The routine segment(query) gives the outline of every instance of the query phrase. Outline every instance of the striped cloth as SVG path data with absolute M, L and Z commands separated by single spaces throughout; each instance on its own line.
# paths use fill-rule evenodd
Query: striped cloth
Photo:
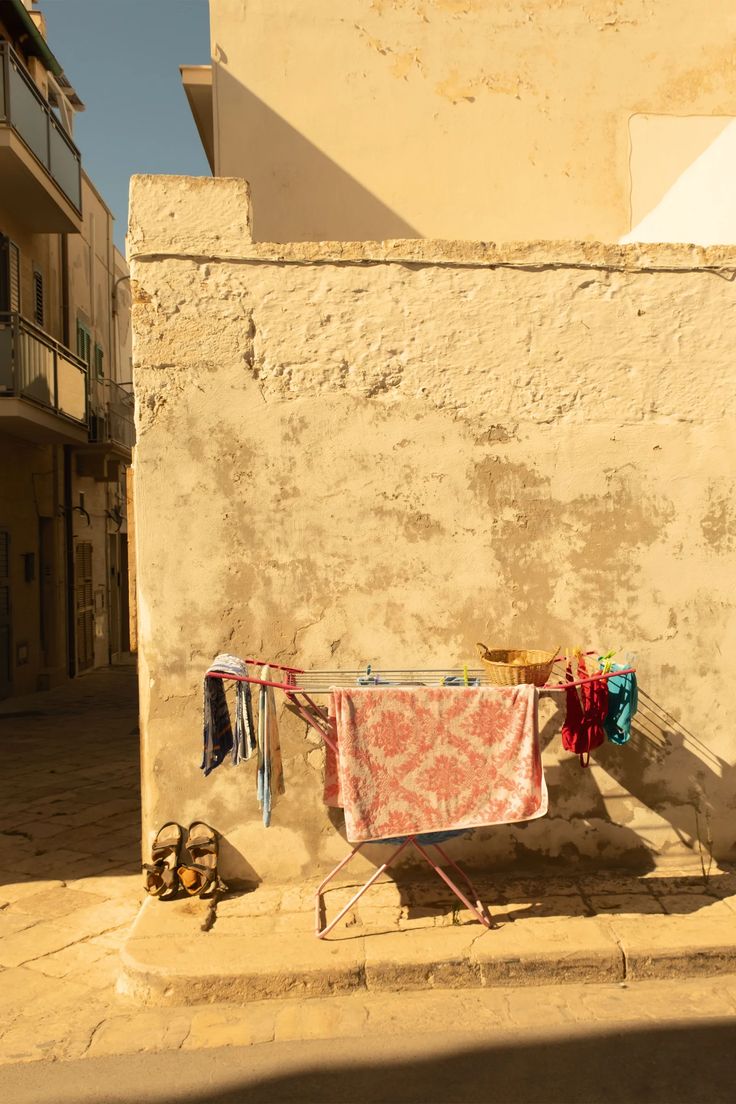
M 259 697 L 259 712 L 257 741 L 258 753 L 257 778 L 257 796 L 262 813 L 264 827 L 270 827 L 272 808 L 278 795 L 283 795 L 285 790 L 279 732 L 276 713 L 276 705 L 273 687 L 261 685 Z M 260 678 L 264 682 L 271 682 L 273 677 L 270 668 L 267 664 L 261 669 Z
M 223 679 L 210 677 L 214 672 L 247 677 L 248 669 L 243 660 L 225 653 L 216 656 L 205 675 L 203 687 L 203 757 L 201 766 L 206 776 L 221 763 L 230 751 L 233 764 L 249 759 L 256 745 L 252 706 L 252 697 L 250 684 L 246 682 L 236 682 L 236 718 L 234 735 L 227 701 Z

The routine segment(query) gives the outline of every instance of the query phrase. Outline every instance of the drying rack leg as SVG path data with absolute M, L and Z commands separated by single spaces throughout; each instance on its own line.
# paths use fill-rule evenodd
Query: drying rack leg
M 323 893 L 325 888 L 332 880 L 362 848 L 364 844 L 357 845 L 327 876 L 319 886 L 315 894 L 315 930 L 318 938 L 324 938 L 349 911 L 354 905 L 405 849 L 412 841 L 413 837 L 408 837 L 374 873 L 359 890 L 328 924 L 322 927 L 324 911 L 323 900 Z
M 488 928 L 493 927 L 493 920 L 486 906 L 482 903 L 475 887 L 463 870 L 446 853 L 437 843 L 431 845 L 439 854 L 442 860 L 458 874 L 467 887 L 474 902 L 473 904 L 446 872 L 434 861 L 430 855 L 414 836 L 408 836 L 394 851 L 329 923 L 325 922 L 323 894 L 326 887 L 362 848 L 365 844 L 359 844 L 327 875 L 315 892 L 315 932 L 318 938 L 324 938 L 352 908 L 363 895 L 390 866 L 409 845 L 413 847 L 481 924 Z
M 493 920 L 486 906 L 482 903 L 475 887 L 463 870 L 447 854 L 438 844 L 431 844 L 446 864 L 453 868 L 460 876 L 470 891 L 475 904 L 470 901 L 449 876 L 431 857 L 422 845 L 413 837 L 408 838 L 418 852 L 452 891 L 459 900 L 470 910 L 479 922 L 488 928 L 493 927 Z

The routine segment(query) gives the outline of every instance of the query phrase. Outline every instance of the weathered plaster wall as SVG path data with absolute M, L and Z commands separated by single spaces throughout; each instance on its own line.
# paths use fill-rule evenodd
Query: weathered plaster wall
M 259 824 L 252 764 L 201 777 L 201 677 L 209 659 L 222 649 L 320 667 L 457 663 L 473 659 L 475 640 L 553 647 L 558 642 L 633 649 L 639 656 L 643 707 L 631 746 L 603 748 L 590 772 L 561 750 L 555 703 L 542 706 L 551 815 L 527 827 L 485 829 L 455 848 L 477 864 L 559 860 L 635 864 L 693 859 L 709 835 L 721 857 L 733 850 L 735 754 L 729 683 L 736 646 L 736 509 L 736 404 L 733 359 L 736 250 L 539 243 L 507 247 L 445 242 L 253 245 L 248 240 L 247 186 L 244 181 L 134 177 L 129 244 L 134 293 L 134 356 L 138 436 L 135 485 L 146 844 L 158 823 L 204 816 L 226 834 L 225 873 L 271 879 L 296 878 L 344 854 L 345 842 L 321 803 L 321 749 L 287 713 L 281 718 L 288 790 L 268 831 Z
M 632 228 L 629 119 L 641 113 L 668 116 L 736 116 L 733 53 L 736 13 L 732 0 L 710 0 L 708 7 L 682 0 L 412 0 L 210 0 L 217 175 L 248 178 L 253 189 L 255 238 L 262 241 L 420 237 L 504 241 L 566 238 L 617 241 Z M 692 241 L 692 222 L 686 212 L 677 241 Z M 708 204 L 710 187 L 706 179 L 701 202 Z M 674 181 L 662 178 L 660 197 Z

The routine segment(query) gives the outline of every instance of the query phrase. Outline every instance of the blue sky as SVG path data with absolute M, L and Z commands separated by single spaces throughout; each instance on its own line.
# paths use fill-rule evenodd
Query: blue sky
M 46 15 L 49 45 L 87 108 L 75 118 L 75 140 L 82 153 L 84 167 L 116 218 L 116 244 L 123 250 L 126 229 L 129 177 L 136 172 L 210 175 L 209 170 L 181 83 L 178 65 L 209 63 L 209 0 L 44 0 L 36 5 Z

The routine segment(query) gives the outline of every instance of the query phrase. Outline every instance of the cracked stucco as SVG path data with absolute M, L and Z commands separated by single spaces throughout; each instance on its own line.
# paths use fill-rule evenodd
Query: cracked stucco
M 338 819 L 322 807 L 318 755 L 300 723 L 283 713 L 287 789 L 268 832 L 260 826 L 251 769 L 223 767 L 206 780 L 201 777 L 201 674 L 216 651 L 264 655 L 309 667 L 459 663 L 473 659 L 476 639 L 552 647 L 557 643 L 629 648 L 638 653 L 643 693 L 639 726 L 629 748 L 604 747 L 590 773 L 561 751 L 555 703 L 542 704 L 543 739 L 551 798 L 550 816 L 523 827 L 489 829 L 455 846 L 468 861 L 498 863 L 699 861 L 698 835 L 725 857 L 734 843 L 734 743 L 726 690 L 736 643 L 733 591 L 736 552 L 731 505 L 736 444 L 731 318 L 734 309 L 736 250 L 648 246 L 644 249 L 536 242 L 506 249 L 474 243 L 408 242 L 254 247 L 217 212 L 230 209 L 234 228 L 246 223 L 247 186 L 241 181 L 141 177 L 133 181 L 130 249 L 135 300 L 136 480 L 145 814 L 148 825 L 203 816 L 226 834 L 222 863 L 229 876 L 281 880 L 310 875 L 345 852 Z M 197 249 L 189 251 L 181 220 L 167 242 L 162 210 L 174 203 L 187 211 Z

